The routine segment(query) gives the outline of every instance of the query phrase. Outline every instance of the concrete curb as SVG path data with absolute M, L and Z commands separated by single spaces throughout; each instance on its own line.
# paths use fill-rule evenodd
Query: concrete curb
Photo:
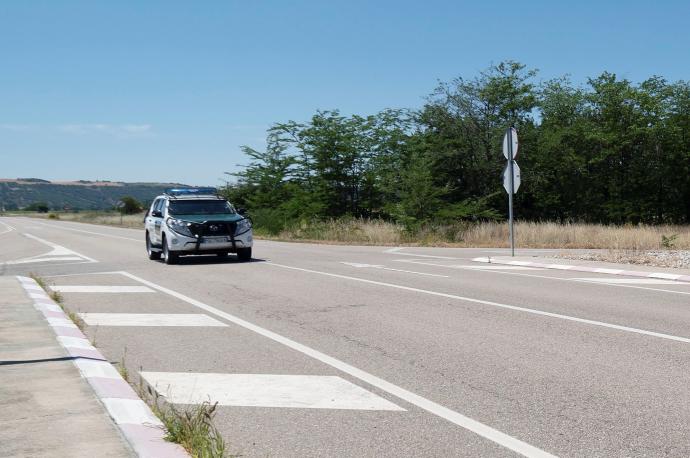
M 34 303 L 34 307 L 41 312 L 55 333 L 58 341 L 74 359 L 74 363 L 93 390 L 123 435 L 139 457 L 146 458 L 189 458 L 189 454 L 180 445 L 165 441 L 165 429 L 162 423 L 109 362 L 89 341 L 74 323 L 65 315 L 60 306 L 53 301 L 36 281 L 28 277 L 16 276 Z
M 540 268 L 597 273 L 625 276 L 630 276 L 671 280 L 685 282 L 690 282 L 690 275 L 684 275 L 661 272 L 654 272 L 634 271 L 618 269 L 604 268 L 597 268 L 593 267 L 563 264 L 552 264 L 524 261 L 517 261 L 483 257 L 473 258 L 471 261 L 487 263 Z

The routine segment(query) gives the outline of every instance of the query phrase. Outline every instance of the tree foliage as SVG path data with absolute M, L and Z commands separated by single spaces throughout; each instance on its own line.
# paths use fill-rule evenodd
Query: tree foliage
M 472 79 L 459 78 L 439 84 L 419 111 L 389 109 L 370 116 L 346 116 L 337 111 L 318 111 L 307 123 L 277 123 L 268 130 L 266 151 L 242 147 L 250 161 L 225 190 L 233 201 L 248 208 L 276 232 L 291 222 L 308 219 L 350 216 L 387 218 L 414 227 L 429 222 L 502 218 L 506 212 L 506 200 L 500 177 L 505 163 L 501 150 L 501 139 L 507 126 L 516 126 L 520 139 L 519 157 L 523 184 L 516 198 L 516 216 L 527 219 L 616 223 L 690 223 L 690 84 L 684 81 L 671 83 L 657 76 L 636 84 L 606 72 L 590 80 L 582 87 L 573 85 L 566 77 L 537 83 L 537 72 L 511 60 L 490 67 Z

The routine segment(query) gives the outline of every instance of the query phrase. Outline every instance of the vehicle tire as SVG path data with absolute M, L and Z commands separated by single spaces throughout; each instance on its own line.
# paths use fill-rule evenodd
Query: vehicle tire
M 178 262 L 179 256 L 176 252 L 169 250 L 165 236 L 163 236 L 162 241 L 164 262 L 168 265 L 175 264 Z
M 252 249 L 251 247 L 249 248 L 238 248 L 237 251 L 237 257 L 239 261 L 243 262 L 250 261 L 252 256 Z
M 147 250 L 148 259 L 153 260 L 159 260 L 161 257 L 161 253 L 152 249 L 149 233 L 147 231 L 146 236 L 146 252 Z

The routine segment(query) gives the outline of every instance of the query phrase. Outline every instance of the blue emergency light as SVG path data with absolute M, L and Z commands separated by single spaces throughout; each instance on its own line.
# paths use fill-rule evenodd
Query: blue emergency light
M 202 195 L 217 195 L 217 189 L 212 187 L 197 187 L 193 188 L 175 188 L 167 189 L 164 193 L 170 196 L 179 196 Z

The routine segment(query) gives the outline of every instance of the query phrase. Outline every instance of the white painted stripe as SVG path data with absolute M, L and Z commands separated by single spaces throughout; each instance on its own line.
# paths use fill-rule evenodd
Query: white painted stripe
M 445 256 L 429 255 L 422 254 L 404 253 L 397 250 L 403 249 L 401 248 L 394 249 L 386 250 L 385 249 L 384 253 L 392 254 L 400 256 L 408 256 L 426 258 L 445 259 L 450 260 L 454 260 L 461 259 L 463 258 Z
M 13 261 L 9 261 L 5 264 L 13 264 L 11 265 L 34 263 L 50 262 L 63 261 L 72 261 L 76 260 L 85 261 L 85 259 L 80 257 L 72 256 L 65 256 L 61 257 L 43 257 Z
M 121 377 L 117 370 L 112 365 L 106 361 L 98 361 L 83 359 L 76 359 L 74 362 L 83 377 L 88 378 L 94 377 L 114 379 L 120 379 Z
M 50 317 L 51 318 L 47 318 L 48 323 L 52 326 L 68 327 L 77 329 L 77 327 L 71 320 L 66 318 L 62 318 Z
M 142 314 L 120 313 L 79 313 L 80 317 L 90 326 L 165 326 L 192 327 L 225 327 L 228 325 L 204 314 Z
M 226 406 L 272 407 L 291 408 L 369 410 L 405 411 L 399 406 L 337 376 L 297 375 L 194 373 L 183 372 L 142 372 L 141 376 L 161 395 L 169 402 L 177 404 L 197 404 L 208 401 Z
M 84 349 L 93 350 L 94 348 L 88 340 L 82 338 L 63 336 L 58 336 L 57 338 L 60 343 L 65 347 L 79 348 Z
M 544 270 L 539 268 L 518 266 L 501 266 L 495 265 L 489 266 L 479 265 L 481 266 L 473 265 L 454 265 L 449 267 L 460 269 L 475 270 L 504 270 L 527 271 L 531 271 Z
M 126 424 L 133 424 L 157 426 L 162 427 L 162 422 L 155 416 L 144 402 L 140 400 L 113 398 L 102 398 L 101 400 L 109 413 L 117 425 Z
M 625 278 L 573 278 L 574 281 L 595 282 L 601 283 L 622 284 L 630 284 L 653 285 L 667 285 L 686 286 L 690 286 L 690 284 L 686 283 L 660 279 L 640 278 L 631 279 Z
M 144 286 L 121 286 L 99 285 L 57 285 L 49 287 L 53 290 L 65 293 L 153 293 L 156 291 Z
M 122 270 L 121 274 L 174 297 L 270 339 L 337 369 L 429 412 L 513 451 L 527 457 L 546 458 L 554 456 L 540 449 L 457 412 L 346 363 L 302 344 L 199 301 L 172 290 L 143 279 Z M 334 274 L 328 274 L 336 277 L 358 279 Z M 282 267 L 271 262 L 271 266 Z
M 142 242 L 142 240 L 138 238 L 126 237 L 109 234 L 97 232 L 89 231 L 67 227 L 62 225 L 58 225 L 42 223 L 35 223 L 40 225 L 50 227 L 50 228 L 66 230 L 70 231 L 83 233 L 101 236 L 138 242 Z
M 48 246 L 54 249 L 50 252 L 40 256 L 34 256 L 37 257 L 49 256 L 68 255 L 76 255 L 83 259 L 94 263 L 99 262 L 94 259 L 71 250 L 62 246 L 27 233 L 24 233 L 24 237 L 25 236 Z

